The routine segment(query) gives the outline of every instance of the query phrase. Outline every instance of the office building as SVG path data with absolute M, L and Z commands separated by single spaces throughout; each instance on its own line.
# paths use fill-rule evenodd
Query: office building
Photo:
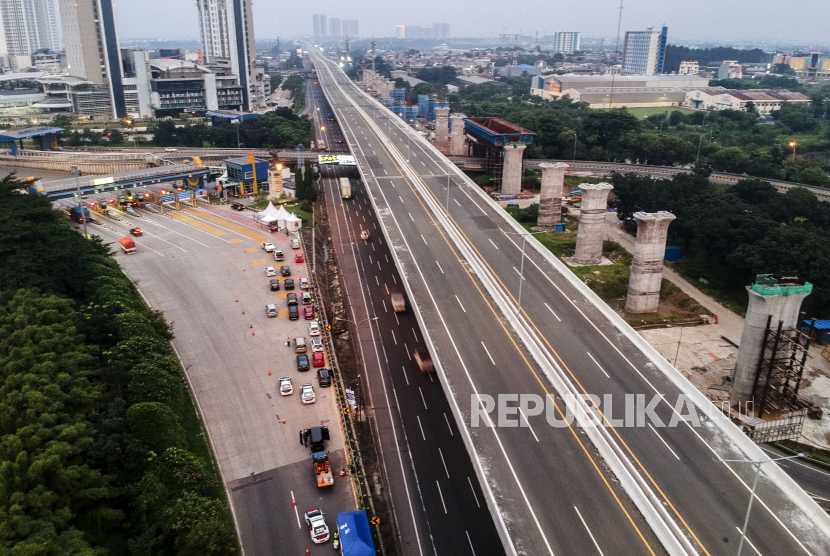
M 313 34 L 314 38 L 322 38 L 327 36 L 328 32 L 328 25 L 327 16 L 324 14 L 313 14 Z
M 568 32 L 560 31 L 555 33 L 553 39 L 553 49 L 555 52 L 572 53 L 580 50 L 580 32 Z
M 135 118 L 148 118 L 153 117 L 151 101 L 151 87 L 150 83 L 151 77 L 149 52 L 140 50 L 125 50 L 121 51 L 123 74 L 122 82 L 124 93 L 126 115 Z
M 406 38 L 406 26 L 402 25 L 396 25 L 395 28 L 395 37 L 400 39 L 405 38 Z
M 121 55 L 118 40 L 112 0 L 60 0 L 61 17 L 67 60 L 67 74 L 87 82 L 91 92 L 83 107 L 93 117 L 102 117 L 105 106 L 92 106 L 108 96 L 110 118 L 117 119 L 126 115 L 122 83 Z M 80 90 L 80 83 L 71 84 Z
M 342 37 L 341 20 L 338 18 L 329 18 L 329 31 L 328 36 L 333 37 Z
M 359 29 L 358 20 L 354 19 L 355 20 L 342 20 L 342 32 L 345 37 L 355 38 L 360 36 Z
M 794 57 L 776 54 L 772 64 L 786 64 L 795 71 L 796 78 L 799 79 L 814 82 L 830 81 L 830 56 L 826 56 L 819 52 L 811 52 L 808 56 L 798 57 Z
M 227 4 L 225 0 L 197 0 L 197 5 L 199 17 L 199 28 L 206 64 L 214 63 L 219 59 L 231 59 L 228 29 L 228 15 Z
M 150 74 L 149 83 L 150 104 L 158 117 L 178 114 L 187 109 L 228 110 L 239 110 L 243 104 L 245 90 L 238 82 L 238 76 L 218 69 L 212 69 L 189 62 L 169 59 L 152 59 L 147 62 Z
M 695 75 L 658 75 L 648 76 L 590 75 L 570 74 L 535 76 L 531 79 L 531 94 L 547 99 L 555 100 L 561 97 L 568 89 L 610 88 L 621 90 L 627 88 L 700 88 L 708 86 L 709 79 Z
M 622 71 L 623 75 L 651 75 L 663 73 L 663 69 L 667 39 L 667 27 L 663 26 L 660 31 L 652 27 L 644 31 L 626 31 L 623 55 Z
M 741 79 L 743 76 L 743 70 L 741 65 L 736 60 L 724 60 L 718 70 L 717 79 Z
M 678 74 L 683 75 L 696 75 L 699 71 L 699 65 L 698 61 L 681 61 L 678 72 Z
M 206 63 L 210 65 L 229 61 L 232 73 L 239 77 L 239 83 L 243 88 L 243 109 L 247 111 L 264 102 L 256 84 L 256 72 L 252 4 L 251 0 L 198 0 L 197 5 L 199 13 L 200 31 Z
M 18 72 L 33 65 L 32 56 L 38 51 L 54 51 L 61 50 L 58 35 L 56 11 L 52 0 L 1 0 L 0 5 L 0 73 L 7 70 Z

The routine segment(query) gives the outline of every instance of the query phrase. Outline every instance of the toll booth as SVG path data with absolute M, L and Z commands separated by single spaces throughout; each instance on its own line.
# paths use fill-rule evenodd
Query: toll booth
M 525 155 L 527 146 L 531 144 L 535 133 L 499 118 L 469 118 L 464 121 L 466 135 L 469 140 L 470 155 L 476 157 L 484 157 L 486 161 L 486 170 L 502 193 L 512 193 L 520 191 L 522 168 L 522 161 Z
M 62 128 L 47 126 L 39 126 L 13 131 L 6 131 L 0 132 L 0 149 L 8 149 L 12 156 L 17 156 L 18 148 L 23 151 L 23 139 L 31 138 L 35 137 L 39 139 L 40 145 L 40 150 L 52 150 L 58 147 L 57 139 L 59 133 L 66 131 Z
M 224 186 L 225 191 L 237 196 L 243 196 L 269 190 L 269 173 L 270 161 L 254 158 L 255 164 L 250 163 L 248 157 L 239 157 L 241 158 L 227 159 L 224 161 L 227 169 L 227 181 Z M 256 189 L 254 186 L 254 167 L 256 172 Z

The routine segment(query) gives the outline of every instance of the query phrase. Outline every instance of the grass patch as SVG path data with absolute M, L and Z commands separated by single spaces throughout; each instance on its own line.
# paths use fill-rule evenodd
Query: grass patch
M 284 205 L 287 211 L 302 219 L 304 228 L 309 228 L 313 227 L 313 216 L 312 212 L 304 210 L 298 203 L 293 205 Z
M 712 260 L 700 250 L 695 248 L 694 241 L 690 247 L 685 249 L 683 257 L 679 260 L 672 262 L 669 266 L 701 291 L 737 314 L 745 317 L 748 300 L 748 295 L 744 286 L 735 282 L 735 277 L 728 268 Z
M 588 177 L 584 176 L 564 175 L 564 184 L 572 190 L 579 189 L 580 184 L 586 183 L 593 184 L 600 183 L 609 181 L 608 179 L 603 177 Z
M 627 107 L 627 111 L 639 119 L 645 118 L 648 116 L 658 114 L 664 114 L 668 115 L 675 111 L 677 111 L 686 114 L 694 113 L 696 111 L 690 109 L 678 107 L 634 107 L 636 108 Z
M 611 265 L 603 265 L 574 267 L 570 270 L 577 276 L 595 293 L 604 301 L 619 300 L 627 295 L 630 271 L 630 266 L 626 261 Z

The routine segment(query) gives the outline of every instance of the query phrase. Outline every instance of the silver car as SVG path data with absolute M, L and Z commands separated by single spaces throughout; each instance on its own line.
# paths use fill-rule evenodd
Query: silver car
M 311 339 L 311 344 L 312 352 L 322 352 L 324 349 L 323 342 L 321 338 L 317 337 Z
M 312 404 L 316 402 L 316 397 L 312 383 L 306 383 L 301 385 L 301 398 L 303 404 Z

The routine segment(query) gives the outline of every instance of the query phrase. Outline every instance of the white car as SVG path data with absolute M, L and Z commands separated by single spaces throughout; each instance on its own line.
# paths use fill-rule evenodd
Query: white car
M 286 376 L 287 377 L 280 377 L 279 381 L 280 387 L 280 394 L 284 396 L 291 395 L 293 392 L 293 384 L 292 386 L 291 378 Z
M 261 244 L 262 249 L 263 249 L 267 252 L 272 252 L 275 250 L 275 246 L 271 243 L 270 242 L 266 242 Z
M 323 342 L 321 338 L 317 337 L 318 338 L 312 338 L 311 340 L 311 344 L 312 352 L 322 352 L 324 349 Z
M 303 404 L 310 404 L 315 403 L 316 397 L 312 383 L 306 383 L 301 385 L 301 398 Z
M 309 335 L 312 336 L 319 336 L 320 334 L 320 330 L 319 323 L 317 322 L 310 322 L 308 323 L 309 329 Z
M 308 278 L 302 277 L 304 278 L 300 278 L 300 289 L 303 290 L 308 290 L 309 288 L 309 283 Z
M 269 277 L 276 276 L 277 272 L 275 268 L 271 266 L 269 266 L 265 268 L 265 270 L 266 276 Z
M 330 537 L 329 533 L 329 529 L 325 520 L 324 513 L 318 509 L 312 509 L 304 513 L 305 521 L 308 527 L 312 541 L 316 544 L 320 544 L 328 541 Z
M 164 149 L 166 153 L 167 152 L 177 152 L 177 148 L 172 147 L 168 147 Z

